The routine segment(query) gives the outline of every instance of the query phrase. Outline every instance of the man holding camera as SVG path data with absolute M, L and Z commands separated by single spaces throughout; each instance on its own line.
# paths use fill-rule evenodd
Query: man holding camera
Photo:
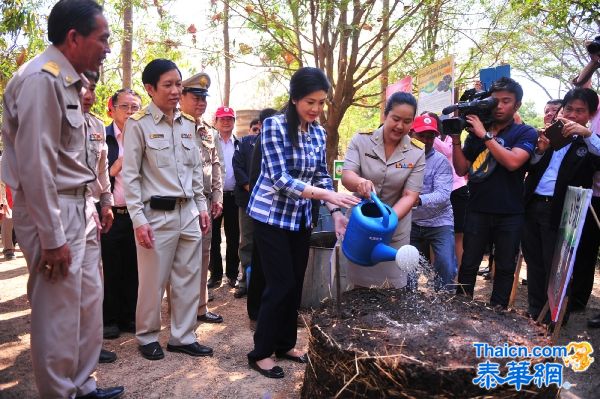
M 492 113 L 492 122 L 486 128 L 477 115 L 467 115 L 465 119 L 471 125 L 468 129 L 470 133 L 461 149 L 460 135 L 453 135 L 453 163 L 458 176 L 469 174 L 469 184 L 470 198 L 467 207 L 464 236 L 464 252 L 461 265 L 459 269 L 457 293 L 472 296 L 479 267 L 488 243 L 494 243 L 496 264 L 494 283 L 490 301 L 491 305 L 503 309 L 507 308 L 512 285 L 524 218 L 523 191 L 524 165 L 529 159 L 535 147 L 537 132 L 531 126 L 514 123 L 514 116 L 520 107 L 523 94 L 521 86 L 512 79 L 503 77 L 493 83 L 489 91 L 498 102 Z

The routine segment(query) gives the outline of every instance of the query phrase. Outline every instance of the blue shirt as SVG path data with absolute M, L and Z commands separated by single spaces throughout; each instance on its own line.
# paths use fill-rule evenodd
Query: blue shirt
M 326 134 L 323 128 L 316 123 L 309 124 L 307 133 L 298 133 L 299 142 L 297 147 L 293 145 L 287 133 L 288 126 L 285 115 L 276 115 L 264 121 L 261 136 L 261 146 L 263 155 L 261 163 L 261 172 L 251 194 L 247 210 L 249 216 L 259 221 L 287 230 L 297 231 L 301 229 L 300 223 L 304 217 L 306 228 L 311 226 L 311 200 L 300 197 L 307 184 L 326 189 L 333 190 L 332 180 L 327 171 L 327 166 L 325 149 L 326 145 Z
M 548 196 L 553 196 L 556 182 L 559 170 L 562 162 L 567 152 L 571 146 L 571 144 L 569 144 L 564 147 L 553 153 L 549 164 L 541 178 L 534 192 L 539 195 Z
M 452 191 L 453 181 L 452 169 L 446 157 L 432 148 L 426 155 L 426 162 L 423 186 L 420 195 L 421 205 L 412 210 L 412 222 L 420 226 L 427 227 L 453 226 L 454 222 L 452 208 L 450 200 L 450 195 Z

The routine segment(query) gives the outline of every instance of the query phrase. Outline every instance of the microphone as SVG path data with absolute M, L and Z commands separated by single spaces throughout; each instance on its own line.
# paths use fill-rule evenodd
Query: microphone
M 454 104 L 446 107 L 442 110 L 442 114 L 444 115 L 448 115 L 452 113 L 458 109 L 459 108 L 458 104 Z

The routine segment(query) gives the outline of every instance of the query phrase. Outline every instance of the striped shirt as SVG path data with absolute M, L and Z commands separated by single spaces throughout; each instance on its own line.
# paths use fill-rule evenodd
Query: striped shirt
M 287 123 L 285 115 L 277 115 L 264 120 L 261 136 L 262 159 L 261 164 L 261 172 L 251 195 L 247 210 L 248 215 L 257 220 L 286 230 L 297 231 L 301 228 L 300 223 L 304 219 L 307 229 L 311 224 L 311 200 L 300 197 L 307 184 L 326 189 L 333 190 L 332 180 L 327 171 L 326 155 L 325 151 L 326 141 L 326 134 L 323 128 L 316 123 L 309 124 L 308 132 L 300 133 L 298 146 L 294 147 L 287 133 Z

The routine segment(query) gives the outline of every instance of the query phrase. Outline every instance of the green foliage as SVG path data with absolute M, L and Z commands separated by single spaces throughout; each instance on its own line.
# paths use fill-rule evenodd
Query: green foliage
M 522 119 L 524 123 L 534 127 L 539 128 L 543 127 L 543 116 L 536 113 L 535 109 L 535 105 L 533 101 L 527 101 L 523 102 L 518 112 Z

